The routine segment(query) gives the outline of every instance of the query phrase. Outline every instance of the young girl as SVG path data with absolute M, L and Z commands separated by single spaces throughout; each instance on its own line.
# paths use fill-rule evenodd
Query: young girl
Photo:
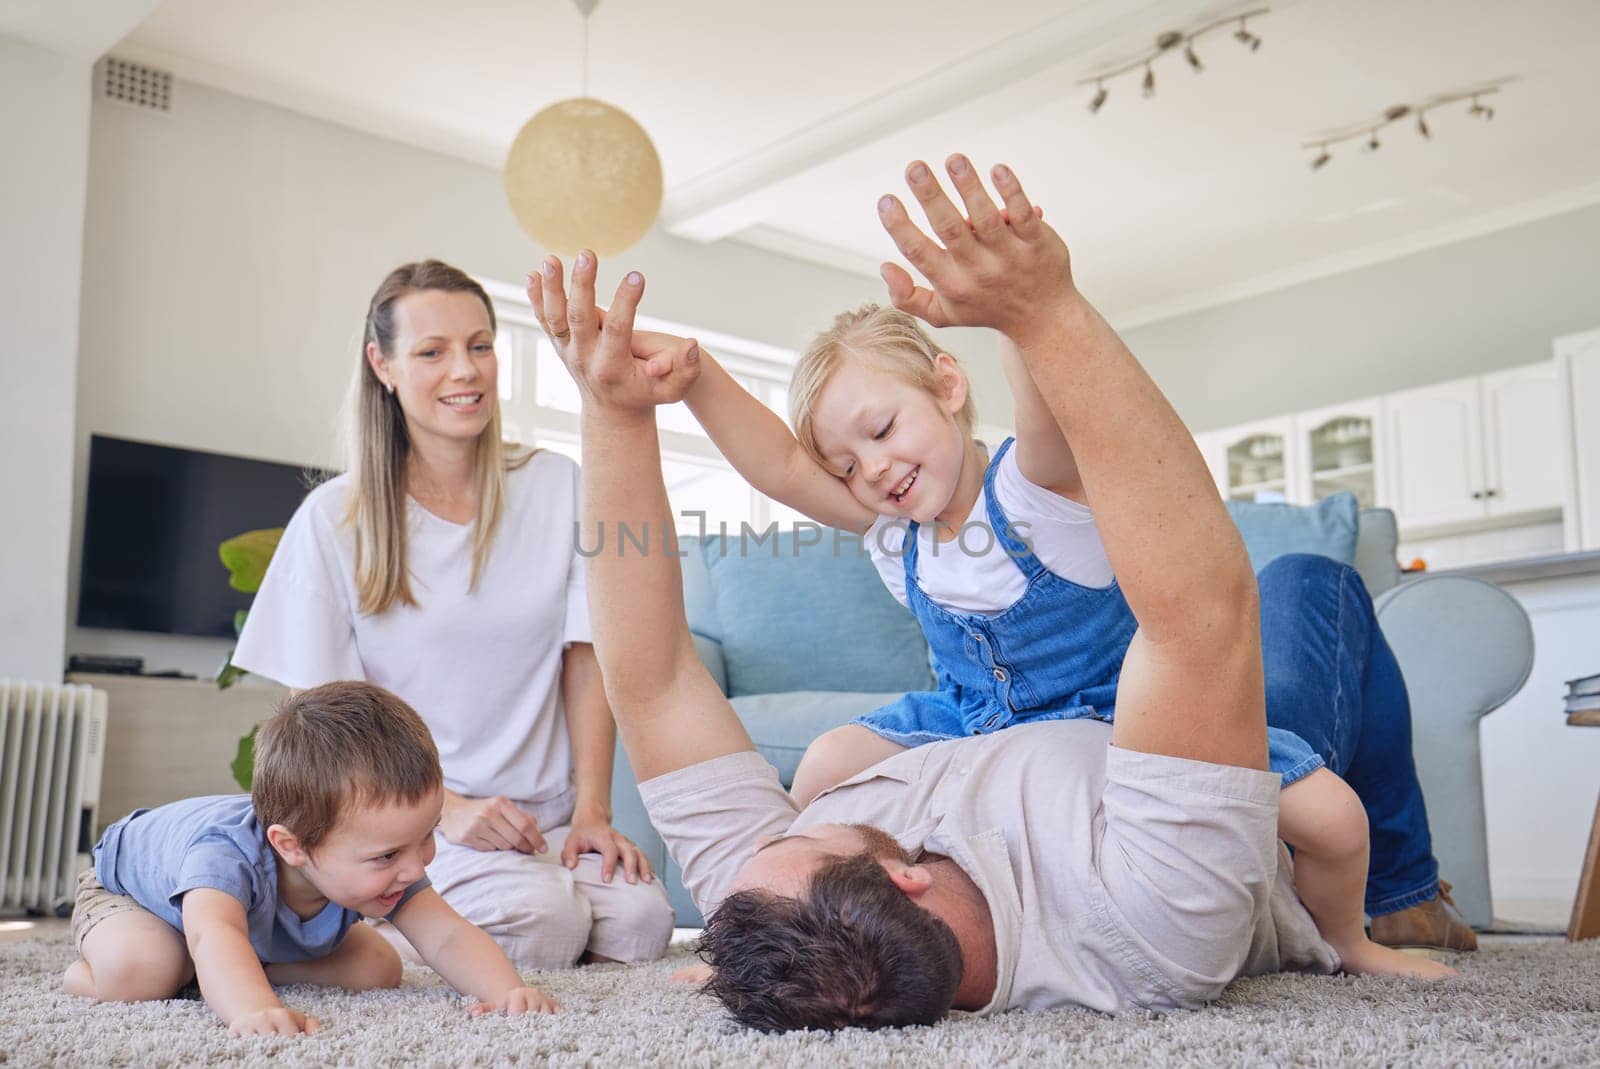
M 702 351 L 701 374 L 685 400 L 718 446 L 752 486 L 824 524 L 861 533 L 885 585 L 917 616 L 932 649 L 939 689 L 911 694 L 817 738 L 798 767 L 793 790 L 798 805 L 906 747 L 1038 721 L 1085 717 L 1112 720 L 1121 665 L 1136 624 L 1113 574 L 1067 442 L 1014 348 L 1002 340 L 1002 360 L 1014 395 L 1017 433 L 990 456 L 972 434 L 975 416 L 967 379 L 953 357 L 940 350 L 909 314 L 870 305 L 843 315 L 813 342 L 795 369 L 790 394 L 793 434 Z M 1373 943 L 1362 928 L 1369 845 L 1366 813 L 1355 793 L 1299 735 L 1269 727 L 1271 768 L 1283 776 L 1279 834 L 1295 849 L 1295 888 L 1348 971 L 1443 976 L 1453 969 Z M 636 334 L 635 352 L 664 373 L 677 340 Z

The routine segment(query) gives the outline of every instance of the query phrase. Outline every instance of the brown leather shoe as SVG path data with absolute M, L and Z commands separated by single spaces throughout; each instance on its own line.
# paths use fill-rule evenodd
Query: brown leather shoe
M 1477 949 L 1476 933 L 1461 919 L 1450 894 L 1450 883 L 1440 880 L 1438 892 L 1434 898 L 1399 911 L 1372 918 L 1370 935 L 1373 942 L 1396 948 L 1422 948 L 1461 951 L 1473 951 Z

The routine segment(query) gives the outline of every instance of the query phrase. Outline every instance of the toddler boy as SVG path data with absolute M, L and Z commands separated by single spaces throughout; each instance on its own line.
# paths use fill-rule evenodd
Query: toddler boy
M 443 777 L 436 748 L 422 720 L 403 700 L 377 686 L 341 681 L 301 692 L 288 699 L 257 733 L 252 795 L 202 797 L 135 812 L 110 827 L 94 849 L 95 866 L 81 874 L 71 927 L 81 957 L 67 969 L 62 987 L 69 993 L 110 1001 L 169 999 L 192 979 L 233 1035 L 313 1033 L 318 1021 L 279 1002 L 273 984 L 309 983 L 358 990 L 400 986 L 402 967 L 398 954 L 362 917 L 385 917 L 452 986 L 479 999 L 472 1011 L 551 1012 L 555 1002 L 525 982 L 491 937 L 459 916 L 431 887 L 424 870 L 434 855 L 434 831 L 442 811 Z

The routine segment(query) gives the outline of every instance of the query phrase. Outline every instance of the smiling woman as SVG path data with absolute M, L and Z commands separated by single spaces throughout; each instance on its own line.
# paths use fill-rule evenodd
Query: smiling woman
M 575 550 L 578 467 L 563 455 L 502 443 L 494 307 L 479 283 L 450 265 L 428 260 L 391 271 L 372 298 L 351 396 L 348 471 L 310 493 L 285 531 L 240 640 L 234 663 L 297 689 L 348 678 L 372 681 L 402 697 L 423 717 L 441 752 L 446 791 L 431 878 L 447 902 L 488 932 L 525 968 L 570 965 L 582 956 L 627 961 L 658 958 L 671 935 L 672 911 L 641 852 L 610 825 L 610 784 L 615 732 L 591 644 L 582 563 Z

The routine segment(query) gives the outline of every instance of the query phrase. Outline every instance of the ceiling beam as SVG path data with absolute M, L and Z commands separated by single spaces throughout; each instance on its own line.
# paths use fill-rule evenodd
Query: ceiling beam
M 705 243 L 726 238 L 765 221 L 777 207 L 781 190 L 847 154 L 946 113 L 983 101 L 992 115 L 997 101 L 992 99 L 1032 77 L 1144 31 L 1152 33 L 1217 11 L 1215 0 L 1085 0 L 1069 12 L 814 123 L 670 190 L 663 207 L 662 224 L 673 235 Z M 1039 100 L 1030 93 L 1025 106 L 1036 107 Z

